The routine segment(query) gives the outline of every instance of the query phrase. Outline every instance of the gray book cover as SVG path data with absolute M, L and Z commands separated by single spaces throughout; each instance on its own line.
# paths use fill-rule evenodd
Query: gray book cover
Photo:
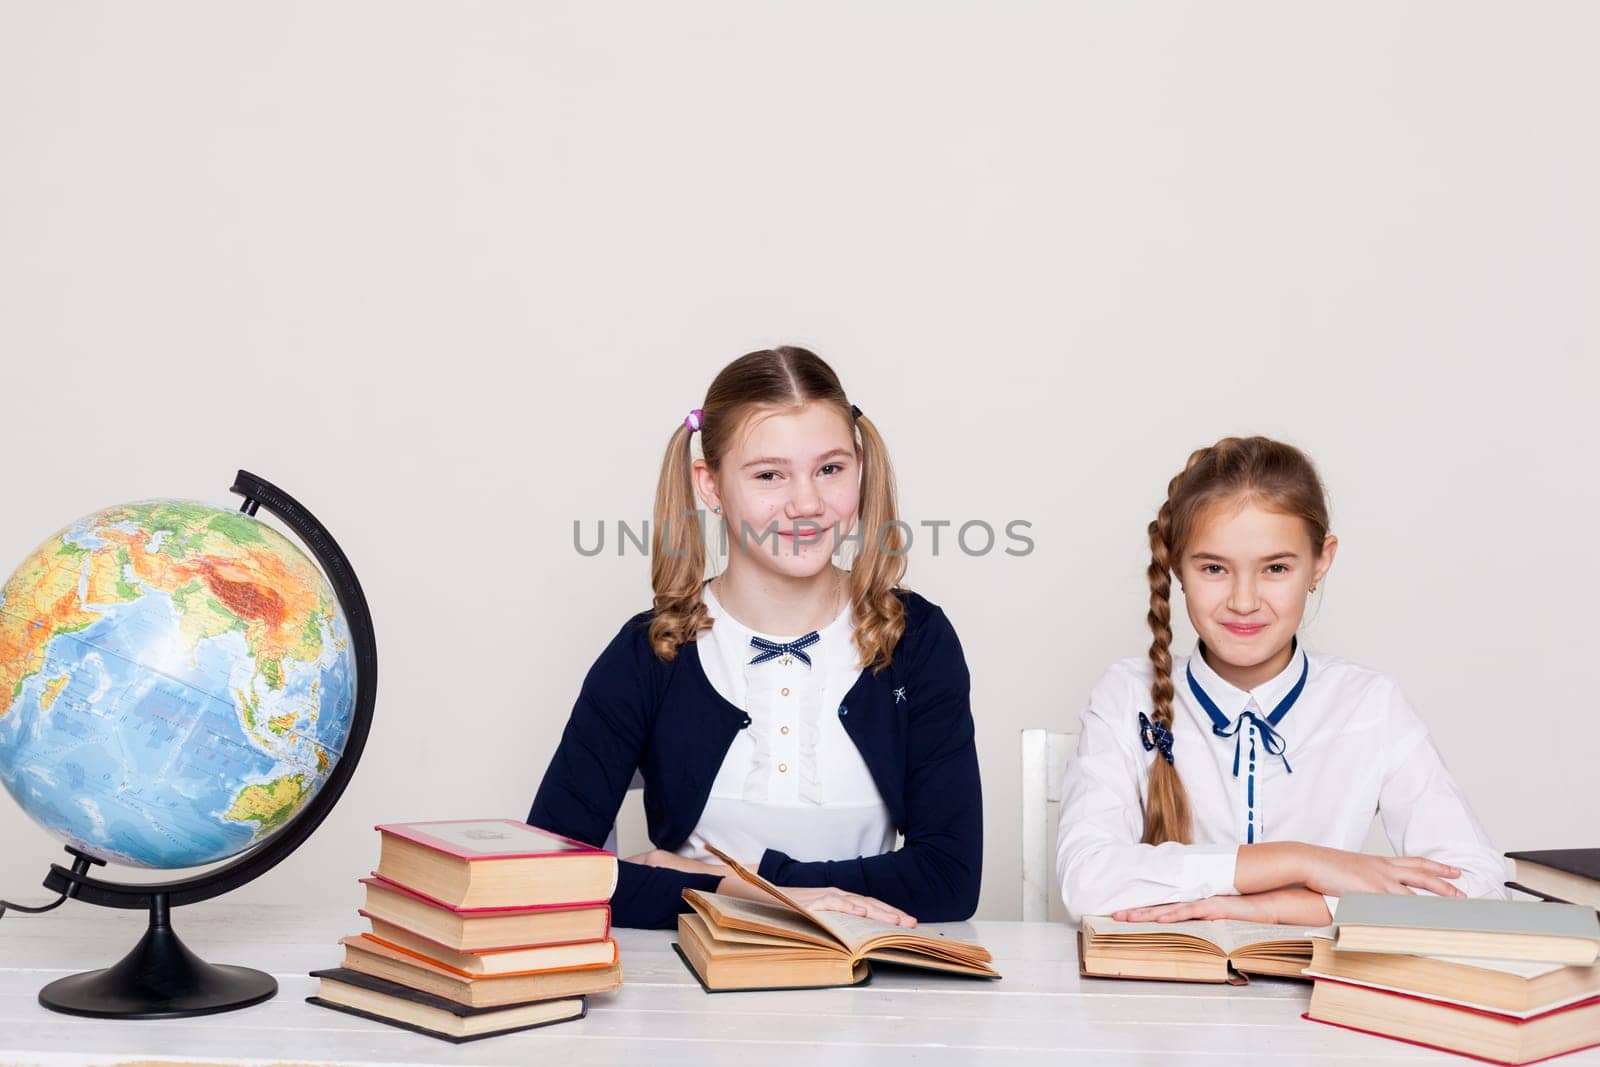
M 1600 941 L 1600 917 L 1594 908 L 1537 901 L 1513 901 L 1391 894 L 1362 894 L 1348 894 L 1339 900 L 1334 927 L 1352 926 L 1573 937 Z

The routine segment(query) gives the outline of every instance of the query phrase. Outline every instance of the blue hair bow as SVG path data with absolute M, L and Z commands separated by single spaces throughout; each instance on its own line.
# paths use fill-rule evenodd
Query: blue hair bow
M 1168 763 L 1175 765 L 1173 753 L 1173 735 L 1168 727 L 1160 723 L 1152 721 L 1144 712 L 1140 712 L 1139 717 L 1141 743 L 1146 751 L 1158 750 Z

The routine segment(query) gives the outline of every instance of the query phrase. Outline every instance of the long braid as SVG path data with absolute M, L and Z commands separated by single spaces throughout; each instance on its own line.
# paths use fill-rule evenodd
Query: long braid
M 1152 633 L 1149 655 L 1153 668 L 1151 721 L 1170 731 L 1173 719 L 1172 641 L 1170 593 L 1172 566 L 1172 532 L 1173 500 L 1185 478 L 1214 451 L 1211 447 L 1192 452 L 1183 471 L 1169 481 L 1166 498 L 1148 529 L 1151 557 L 1147 572 L 1151 598 L 1146 618 Z M 1152 762 L 1142 841 L 1156 845 L 1169 840 L 1188 844 L 1191 834 L 1191 817 L 1186 791 L 1174 765 L 1157 755 Z

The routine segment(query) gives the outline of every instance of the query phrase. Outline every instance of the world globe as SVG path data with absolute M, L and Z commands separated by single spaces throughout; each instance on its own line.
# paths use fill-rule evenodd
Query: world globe
M 30 818 L 71 845 L 95 856 L 138 867 L 174 869 L 215 863 L 252 848 L 294 818 L 322 788 L 351 738 L 357 679 L 345 618 L 323 572 L 287 538 L 252 515 L 183 500 L 147 500 L 95 511 L 53 535 L 23 561 L 0 591 L 0 781 Z

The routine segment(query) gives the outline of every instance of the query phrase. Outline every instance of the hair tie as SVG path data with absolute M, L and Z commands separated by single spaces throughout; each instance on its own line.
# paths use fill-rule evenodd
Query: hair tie
M 862 413 L 860 408 L 853 404 L 851 406 L 851 414 L 853 420 L 857 420 L 861 417 Z
M 1173 747 L 1173 737 L 1169 728 L 1162 724 L 1151 720 L 1144 712 L 1140 712 L 1139 719 L 1141 743 L 1146 751 L 1159 750 L 1160 754 L 1170 764 L 1174 764 Z
M 702 423 L 702 409 L 692 409 L 684 421 L 684 425 L 689 429 L 691 433 L 698 431 L 701 427 Z

